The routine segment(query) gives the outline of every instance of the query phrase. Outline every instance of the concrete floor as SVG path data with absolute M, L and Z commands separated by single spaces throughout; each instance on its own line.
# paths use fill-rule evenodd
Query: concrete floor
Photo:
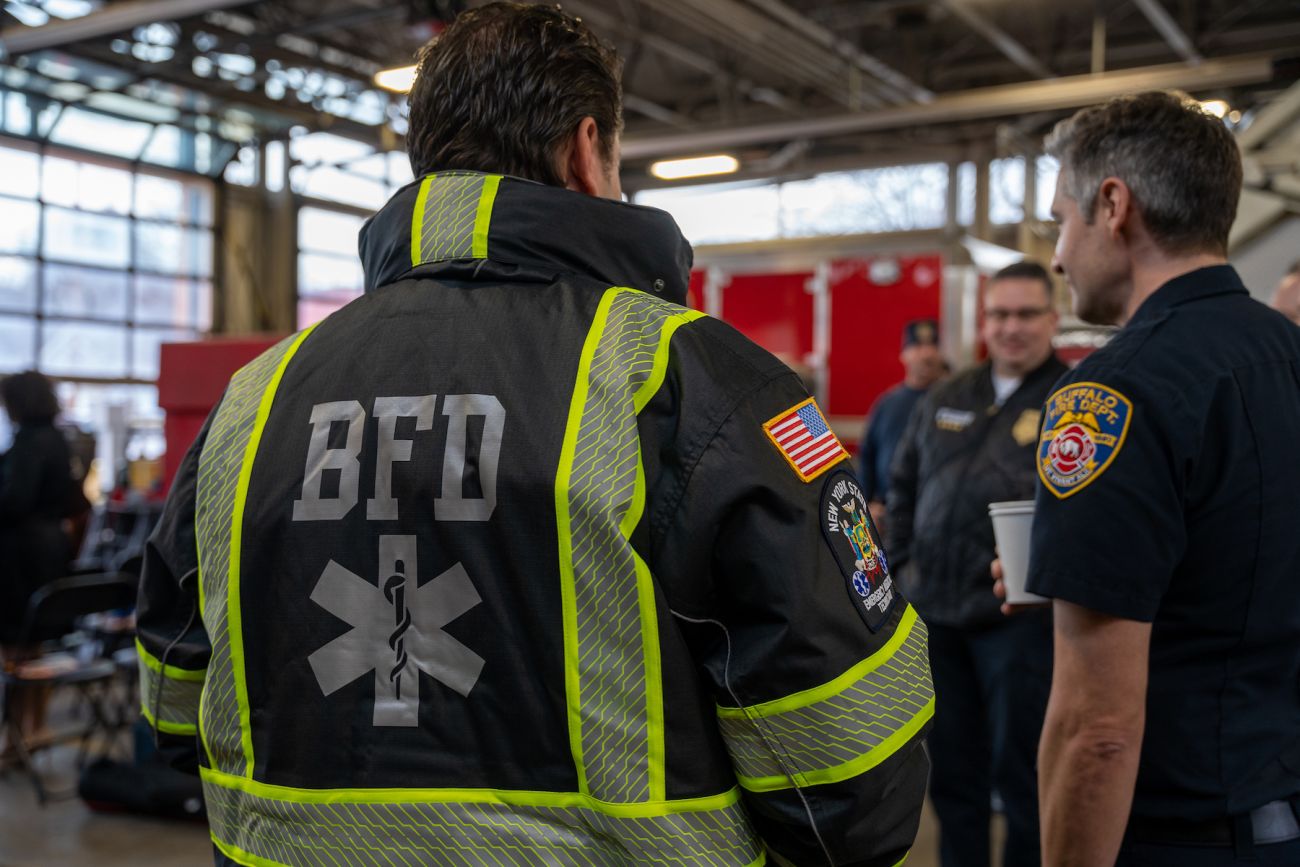
M 122 814 L 93 813 L 77 798 L 54 801 L 41 808 L 27 776 L 11 770 L 0 774 L 0 867 L 171 867 L 197 867 L 212 864 L 211 848 L 205 823 L 155 820 Z M 69 747 L 38 757 L 41 769 L 53 780 L 56 790 L 75 786 L 75 751 Z

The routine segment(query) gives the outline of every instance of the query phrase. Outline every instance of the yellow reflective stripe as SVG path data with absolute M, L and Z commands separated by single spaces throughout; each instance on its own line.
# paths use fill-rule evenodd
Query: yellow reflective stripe
M 240 710 L 241 738 L 246 764 L 246 775 L 252 777 L 254 760 L 251 733 L 251 713 L 244 670 L 240 592 L 242 529 L 246 499 L 253 466 L 262 435 L 280 382 L 288 365 L 303 342 L 315 328 L 315 323 L 301 332 L 286 350 L 262 396 L 245 452 L 236 488 L 231 526 L 229 572 L 227 591 L 228 627 L 236 695 Z
M 562 808 L 578 807 L 595 810 L 610 816 L 629 818 L 650 818 L 681 813 L 705 812 L 727 808 L 739 802 L 741 795 L 738 787 L 717 795 L 685 799 L 624 803 L 606 802 L 581 793 L 485 789 L 421 789 L 399 788 L 321 789 L 287 787 L 224 773 L 211 768 L 200 767 L 200 775 L 205 782 L 263 798 L 310 804 L 359 803 L 475 803 Z
M 687 802 L 609 804 L 574 793 L 477 790 L 389 790 L 383 793 L 272 787 L 232 775 L 219 776 L 203 768 L 203 787 L 212 834 L 227 853 L 264 859 L 255 863 L 376 865 L 453 864 L 528 867 L 542 863 L 572 867 L 597 867 L 608 864 L 676 864 L 682 867 L 748 867 L 764 863 L 764 851 L 736 791 Z
M 430 186 L 436 175 L 428 175 L 422 182 L 418 193 L 411 224 L 411 261 L 413 267 L 421 264 L 422 260 L 421 256 L 422 236 L 425 212 Z
M 282 862 L 274 861 L 246 852 L 235 846 L 219 839 L 214 832 L 210 832 L 210 838 L 214 845 L 219 849 L 229 858 L 239 864 L 249 867 L 289 867 Z
M 158 722 L 142 699 L 141 713 L 151 727 L 162 733 L 184 735 L 198 735 L 198 724 L 178 723 L 163 720 Z
M 910 850 L 893 866 L 894 867 L 902 867 L 908 859 L 910 855 Z
M 933 716 L 935 703 L 932 697 L 917 714 L 897 731 L 866 753 L 855 759 L 835 767 L 796 773 L 792 776 L 780 775 L 761 777 L 748 777 L 736 775 L 740 785 L 749 792 L 766 792 L 792 788 L 796 786 L 805 787 L 838 782 L 850 779 L 879 765 L 893 755 L 916 735 Z
M 194 682 L 203 682 L 206 676 L 206 670 L 193 670 L 180 668 L 170 665 L 164 665 L 146 650 L 140 640 L 136 637 L 135 644 L 137 654 L 141 660 L 149 669 L 171 679 Z
M 563 626 L 565 679 L 571 751 L 575 761 L 579 791 L 585 794 L 589 792 L 584 762 L 581 735 L 582 724 L 579 667 L 576 591 L 573 558 L 569 489 L 572 478 L 575 451 L 589 387 L 589 375 L 593 357 L 608 319 L 610 307 L 619 290 L 613 287 L 605 292 L 598 306 L 582 350 L 571 401 L 555 484 L 555 489 Z
M 489 175 L 485 177 L 477 209 L 472 239 L 472 258 L 488 258 L 488 235 L 493 206 L 501 178 L 499 175 Z
M 650 801 L 661 801 L 666 798 L 665 739 L 661 654 L 654 583 L 649 569 L 640 556 L 634 552 L 638 599 L 640 611 L 646 683 L 649 795 Z M 643 474 L 639 469 L 638 478 L 643 478 Z
M 718 706 L 716 715 L 725 719 L 750 719 L 767 717 L 812 705 L 838 695 L 887 662 L 908 639 L 918 620 L 916 610 L 909 603 L 894 633 L 881 649 L 831 681 L 809 689 L 774 700 L 740 708 Z

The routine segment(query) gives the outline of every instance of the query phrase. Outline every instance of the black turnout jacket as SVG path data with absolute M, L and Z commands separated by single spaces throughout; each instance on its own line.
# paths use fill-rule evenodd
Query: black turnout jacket
M 779 445 L 770 424 L 800 406 L 812 431 L 820 417 L 794 373 L 726 325 L 683 307 L 692 252 L 667 213 L 506 177 L 442 172 L 401 189 L 361 232 L 366 294 L 318 325 L 290 337 L 238 373 L 185 460 L 149 549 L 138 611 L 144 710 L 164 737 L 198 738 L 209 816 L 220 856 L 236 863 L 760 865 L 775 851 L 796 864 L 896 865 L 914 840 L 928 768 L 921 741 L 933 709 L 923 621 L 889 586 L 846 458 L 802 475 L 796 445 Z

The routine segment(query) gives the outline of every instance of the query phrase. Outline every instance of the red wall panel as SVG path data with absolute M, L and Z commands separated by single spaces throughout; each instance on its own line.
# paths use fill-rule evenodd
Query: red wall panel
M 844 260 L 833 263 L 830 276 L 831 307 L 827 415 L 864 415 L 879 395 L 902 380 L 904 372 L 899 356 L 902 327 L 909 321 L 926 318 L 938 320 L 941 304 L 942 262 L 938 255 L 887 258 L 897 264 L 897 280 L 882 286 L 872 279 L 872 259 Z M 877 268 L 878 275 L 890 269 Z
M 721 292 L 721 309 L 719 317 L 761 346 L 791 364 L 800 363 L 813 348 L 813 296 L 805 289 L 812 276 L 811 272 L 781 274 L 734 274 Z

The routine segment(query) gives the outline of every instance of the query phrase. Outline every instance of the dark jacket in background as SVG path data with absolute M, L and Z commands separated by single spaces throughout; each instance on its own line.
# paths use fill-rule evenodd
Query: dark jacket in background
M 889 471 L 896 448 L 905 431 L 912 412 L 927 391 L 911 387 L 904 383 L 899 383 L 879 397 L 871 408 L 859 451 L 859 475 L 864 496 L 870 501 L 885 502 L 891 477 Z
M 0 641 L 16 641 L 28 598 L 42 585 L 65 574 L 70 555 L 68 541 L 62 525 L 70 504 L 74 483 L 71 473 L 70 452 L 64 436 L 52 423 L 24 425 L 16 431 L 11 448 L 0 460 Z
M 1053 385 L 1068 368 L 1054 356 L 1030 374 L 1000 408 L 996 404 L 990 364 L 973 367 L 932 388 L 914 411 L 895 455 L 888 505 L 887 552 L 908 597 L 927 621 L 950 626 L 975 627 L 1002 621 L 998 600 L 992 595 L 989 569 L 995 546 L 988 506 L 991 502 L 1033 499 L 1037 483 L 1035 453 L 1043 405 Z

